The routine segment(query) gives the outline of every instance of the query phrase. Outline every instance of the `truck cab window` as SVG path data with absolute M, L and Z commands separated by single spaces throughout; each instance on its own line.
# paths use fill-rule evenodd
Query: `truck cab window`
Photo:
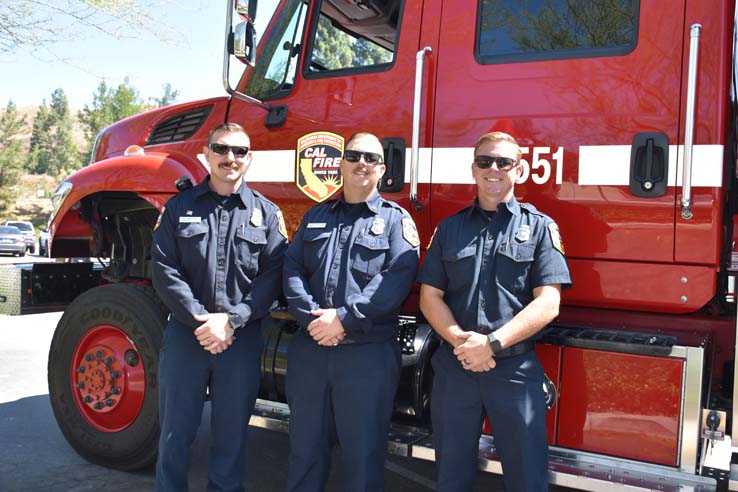
M 634 50 L 637 41 L 639 0 L 547 0 L 540 2 L 522 2 L 518 0 L 481 0 L 479 4 L 477 23 L 476 56 L 481 63 L 501 63 L 505 62 L 622 55 Z
M 319 19 L 313 23 L 309 44 L 310 49 L 305 75 L 342 70 L 360 70 L 372 68 L 385 68 L 393 62 L 397 39 L 397 22 L 400 12 L 400 0 L 381 1 L 371 0 L 354 4 L 350 2 L 339 2 L 335 0 L 325 0 L 321 2 Z
M 298 55 L 300 51 L 300 42 L 303 32 L 307 8 L 306 3 L 300 0 L 289 0 L 281 12 L 276 23 L 270 32 L 269 37 L 263 41 L 261 50 L 258 54 L 256 65 L 246 85 L 245 93 L 258 99 L 265 100 L 281 97 L 290 91 L 294 84 Z

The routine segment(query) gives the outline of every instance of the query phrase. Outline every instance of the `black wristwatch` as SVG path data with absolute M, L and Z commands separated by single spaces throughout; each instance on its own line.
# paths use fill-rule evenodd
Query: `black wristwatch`
M 500 341 L 495 337 L 493 333 L 489 333 L 488 337 L 490 341 L 490 346 L 493 352 L 493 356 L 499 353 L 503 350 Z
M 228 315 L 228 319 L 231 326 L 235 331 L 237 329 L 244 323 L 239 315 L 235 313 L 229 312 Z

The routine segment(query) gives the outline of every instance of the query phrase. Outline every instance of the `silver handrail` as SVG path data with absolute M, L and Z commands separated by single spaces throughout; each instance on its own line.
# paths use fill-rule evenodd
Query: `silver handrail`
M 416 53 L 416 67 L 414 93 L 413 114 L 412 141 L 412 146 L 410 168 L 410 200 L 413 205 L 418 210 L 422 209 L 422 205 L 418 201 L 417 195 L 419 166 L 419 141 L 422 85 L 423 78 L 424 58 L 426 53 L 431 53 L 433 48 L 426 46 Z
M 690 49 L 688 67 L 688 78 L 686 108 L 685 127 L 685 137 L 683 155 L 682 195 L 681 202 L 682 207 L 681 214 L 682 218 L 686 220 L 692 219 L 693 215 L 692 209 L 691 190 L 692 159 L 693 155 L 695 108 L 697 73 L 697 69 L 699 49 L 699 39 L 702 26 L 699 24 L 693 24 L 690 29 Z

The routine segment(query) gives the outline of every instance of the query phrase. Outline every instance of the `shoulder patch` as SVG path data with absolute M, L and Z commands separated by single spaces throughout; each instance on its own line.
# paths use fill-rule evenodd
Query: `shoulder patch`
M 548 225 L 548 228 L 553 247 L 559 251 L 563 254 L 565 254 L 565 250 L 563 242 L 560 231 L 558 226 L 554 221 Z
M 156 231 L 159 227 L 160 226 L 163 215 L 166 209 L 165 205 L 164 207 L 162 207 L 161 211 L 153 228 L 153 231 Z
M 279 233 L 284 236 L 282 237 L 288 238 L 288 235 L 286 226 L 284 218 L 281 210 L 278 210 L 276 216 L 277 214 L 278 223 L 278 227 Z
M 408 217 L 402 217 L 402 230 L 403 238 L 414 248 L 419 246 L 420 242 L 416 226 L 412 218 Z

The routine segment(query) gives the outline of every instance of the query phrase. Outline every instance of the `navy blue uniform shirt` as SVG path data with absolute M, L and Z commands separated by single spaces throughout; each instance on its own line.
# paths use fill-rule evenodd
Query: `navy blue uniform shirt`
M 421 268 L 418 281 L 445 292 L 444 300 L 462 329 L 487 334 L 504 325 L 533 300 L 533 288 L 560 283 L 565 288 L 572 284 L 556 223 L 529 204 L 521 204 L 514 197 L 508 202 L 499 204 L 496 212 L 488 213 L 475 204 L 443 220 L 438 226 Z
M 346 333 L 345 342 L 363 342 L 388 340 L 396 336 L 397 314 L 414 281 L 418 266 L 417 230 L 408 213 L 398 205 L 383 198 L 376 192 L 368 201 L 352 205 L 345 202 L 343 198 L 315 206 L 307 212 L 285 256 L 284 265 L 284 291 L 291 312 L 303 330 L 315 317 L 309 311 L 320 308 L 335 308 Z
M 222 198 L 209 189 L 209 177 L 199 185 L 178 193 L 167 202 L 155 230 L 152 248 L 152 278 L 155 289 L 176 320 L 194 328 L 202 324 L 193 319 L 194 315 L 221 312 L 234 313 L 240 320 L 239 327 L 264 317 L 280 291 L 282 261 L 287 242 L 284 229 L 280 233 L 278 207 L 243 183 L 238 192 Z

